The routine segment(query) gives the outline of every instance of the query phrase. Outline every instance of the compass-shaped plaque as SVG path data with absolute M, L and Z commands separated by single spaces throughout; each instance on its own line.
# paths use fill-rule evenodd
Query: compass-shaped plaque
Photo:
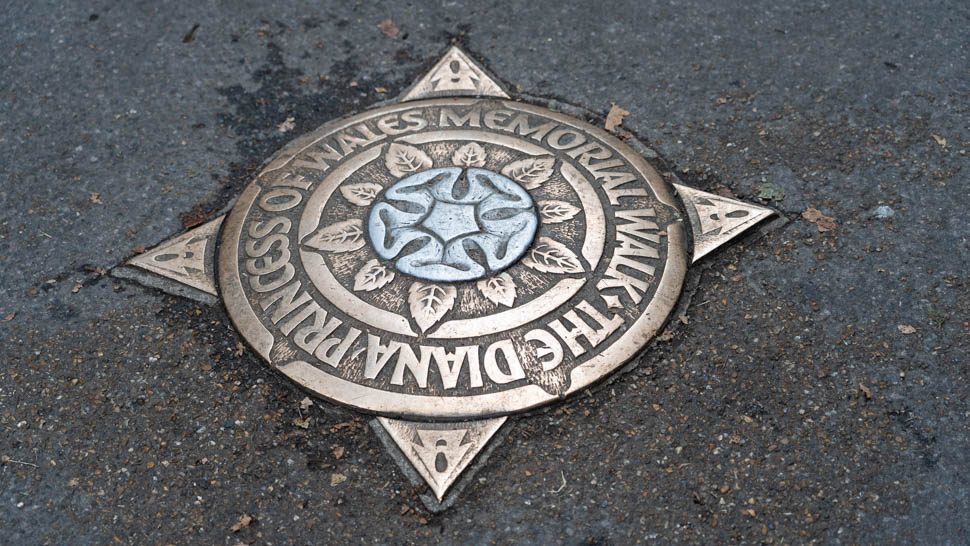
M 609 132 L 573 117 L 509 98 L 500 84 L 458 48 L 451 48 L 434 68 L 395 103 L 337 120 L 293 141 L 275 155 L 241 195 L 230 213 L 132 260 L 129 264 L 208 294 L 219 295 L 239 333 L 266 362 L 317 396 L 380 416 L 373 423 L 393 456 L 434 491 L 424 499 L 431 509 L 440 509 L 447 493 L 511 415 L 559 400 L 608 376 L 638 355 L 665 323 L 680 295 L 688 264 L 772 214 L 771 210 L 667 182 L 642 156 Z

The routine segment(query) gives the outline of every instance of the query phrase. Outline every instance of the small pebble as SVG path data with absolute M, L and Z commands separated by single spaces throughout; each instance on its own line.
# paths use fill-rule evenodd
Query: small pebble
M 883 219 L 892 217 L 895 213 L 893 209 L 885 205 L 877 207 L 874 211 L 875 218 Z

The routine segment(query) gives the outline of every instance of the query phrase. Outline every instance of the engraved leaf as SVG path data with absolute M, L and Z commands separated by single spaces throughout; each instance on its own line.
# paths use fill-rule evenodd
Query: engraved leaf
M 390 270 L 376 259 L 372 259 L 365 264 L 355 276 L 353 289 L 356 291 L 370 291 L 378 289 L 391 282 L 395 276 L 394 272 Z
M 571 219 L 580 212 L 579 208 L 565 201 L 553 200 L 538 201 L 538 207 L 540 216 L 543 222 L 550 224 L 560 223 Z
M 507 165 L 502 169 L 501 174 L 518 182 L 526 189 L 535 189 L 551 177 L 555 160 L 552 156 L 547 157 L 535 158 L 529 158 L 513 162 Z
M 353 204 L 359 206 L 366 206 L 371 204 L 383 187 L 380 184 L 369 182 L 363 183 L 348 184 L 340 187 L 340 191 L 344 198 Z
M 409 289 L 408 301 L 412 316 L 419 327 L 424 332 L 441 319 L 454 305 L 457 292 L 455 287 L 449 285 L 443 286 L 414 282 Z
M 562 244 L 548 237 L 540 237 L 537 242 L 530 250 L 523 263 L 527 266 L 541 272 L 552 273 L 582 273 L 584 270 L 576 255 Z
M 497 276 L 479 280 L 477 286 L 482 295 L 494 303 L 503 305 L 507 307 L 512 306 L 516 296 L 516 287 L 513 279 L 508 273 L 504 272 Z
M 457 166 L 470 167 L 481 167 L 485 165 L 486 153 L 483 147 L 477 143 L 471 142 L 462 146 L 453 154 L 452 159 L 453 164 Z
M 338 222 L 320 229 L 310 236 L 304 243 L 305 245 L 318 250 L 336 252 L 344 252 L 356 250 L 363 247 L 365 243 L 361 219 L 352 219 Z
M 389 147 L 385 159 L 385 165 L 394 176 L 399 177 L 403 177 L 407 174 L 431 168 L 433 163 L 430 157 L 418 148 L 406 144 L 392 143 Z

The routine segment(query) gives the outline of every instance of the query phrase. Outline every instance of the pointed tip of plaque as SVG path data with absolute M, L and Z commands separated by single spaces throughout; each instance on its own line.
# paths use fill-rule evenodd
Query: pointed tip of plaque
M 691 224 L 694 242 L 692 262 L 696 262 L 705 256 L 763 220 L 777 213 L 772 209 L 694 189 L 684 185 L 674 184 L 675 188 L 683 201 Z
M 500 83 L 458 46 L 450 46 L 440 60 L 401 97 L 401 102 L 429 98 L 447 96 L 482 96 L 504 98 L 510 98 Z
M 433 491 L 438 501 L 441 502 L 448 490 L 475 459 L 505 422 L 507 417 L 462 422 L 444 423 L 425 423 L 378 417 L 377 420 L 420 476 Z
M 129 260 L 126 265 L 136 267 L 214 296 L 218 295 L 216 287 L 213 255 L 217 234 L 225 216 L 221 216 L 167 241 Z

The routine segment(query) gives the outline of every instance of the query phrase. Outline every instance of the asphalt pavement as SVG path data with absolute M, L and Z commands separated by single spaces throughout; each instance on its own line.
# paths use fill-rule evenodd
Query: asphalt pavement
M 0 102 L 0 542 L 7 544 L 636 543 L 901 543 L 964 544 L 970 542 L 970 160 L 970 4 L 963 2 L 570 2 L 535 0 L 528 2 L 7 2 L 2 11 Z M 519 94 L 574 105 L 603 117 L 613 103 L 631 112 L 622 126 L 657 152 L 652 162 L 692 186 L 774 207 L 785 219 L 713 255 L 693 272 L 679 315 L 627 374 L 563 404 L 516 421 L 451 509 L 432 515 L 360 414 L 320 401 L 301 409 L 304 393 L 268 368 L 235 334 L 223 309 L 170 295 L 109 274 L 130 257 L 220 213 L 249 181 L 261 162 L 288 141 L 326 122 L 397 96 L 453 43 L 461 45 Z

